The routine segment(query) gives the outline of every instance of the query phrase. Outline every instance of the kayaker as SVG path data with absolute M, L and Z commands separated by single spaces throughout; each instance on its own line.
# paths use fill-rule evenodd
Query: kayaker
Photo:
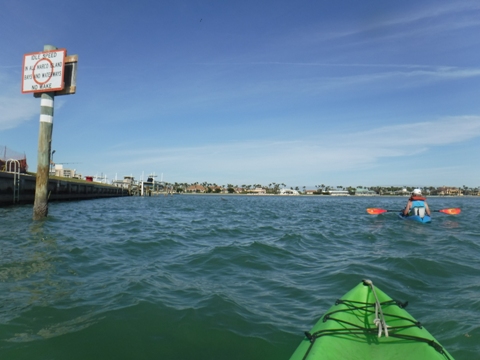
M 422 217 L 422 218 L 426 215 L 430 216 L 430 210 L 425 197 L 423 197 L 420 189 L 414 189 L 411 195 L 403 212 L 403 216 L 412 216 L 416 215 Z

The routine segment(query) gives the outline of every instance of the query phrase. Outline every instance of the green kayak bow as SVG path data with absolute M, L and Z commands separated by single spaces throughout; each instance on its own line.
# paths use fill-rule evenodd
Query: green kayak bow
M 378 360 L 453 360 L 453 358 L 423 326 L 404 309 L 407 304 L 396 301 L 374 286 L 370 280 L 364 280 L 337 301 L 306 335 L 289 360 Z

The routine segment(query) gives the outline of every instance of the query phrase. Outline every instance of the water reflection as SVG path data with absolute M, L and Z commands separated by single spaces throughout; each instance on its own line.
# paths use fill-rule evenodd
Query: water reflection
M 56 271 L 55 264 L 55 254 L 57 250 L 56 240 L 48 236 L 42 231 L 44 223 L 38 223 L 31 226 L 28 230 L 21 233 L 15 231 L 2 241 L 2 245 L 0 263 L 0 282 L 11 285 L 7 287 L 8 291 L 3 292 L 3 296 L 4 302 L 1 314 L 3 321 L 6 316 L 13 317 L 18 315 L 19 304 L 22 304 L 21 310 L 25 310 L 25 305 L 29 306 L 40 302 L 44 303 L 49 294 L 51 289 L 58 286 L 52 278 Z
M 451 229 L 458 228 L 460 226 L 458 221 L 451 220 L 447 220 L 442 222 L 442 227 L 447 229 Z

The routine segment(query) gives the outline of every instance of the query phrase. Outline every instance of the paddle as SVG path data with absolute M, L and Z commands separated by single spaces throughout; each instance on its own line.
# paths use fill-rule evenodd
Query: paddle
M 460 208 L 444 208 L 446 209 L 434 210 L 432 211 L 435 212 L 440 212 L 451 215 L 455 215 L 460 214 L 461 210 Z
M 367 213 L 371 214 L 372 215 L 376 215 L 388 212 L 394 212 L 398 213 L 404 211 L 402 210 L 389 210 L 378 208 L 367 208 Z M 444 208 L 446 209 L 434 210 L 431 212 L 439 212 L 451 215 L 456 215 L 460 213 L 462 209 L 458 208 Z

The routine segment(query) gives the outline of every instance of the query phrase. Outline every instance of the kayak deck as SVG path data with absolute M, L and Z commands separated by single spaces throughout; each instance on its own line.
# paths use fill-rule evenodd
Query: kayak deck
M 404 309 L 406 305 L 394 300 L 377 288 L 368 280 L 364 280 L 336 302 L 307 334 L 289 360 L 330 360 L 344 359 L 353 360 L 381 359 L 386 360 L 428 360 L 432 359 L 444 360 L 453 358 L 421 324 Z
M 401 218 L 405 220 L 410 220 L 422 223 L 430 223 L 431 221 L 431 217 L 427 215 L 426 215 L 423 217 L 422 217 L 415 215 L 404 216 L 401 212 L 397 215 Z

